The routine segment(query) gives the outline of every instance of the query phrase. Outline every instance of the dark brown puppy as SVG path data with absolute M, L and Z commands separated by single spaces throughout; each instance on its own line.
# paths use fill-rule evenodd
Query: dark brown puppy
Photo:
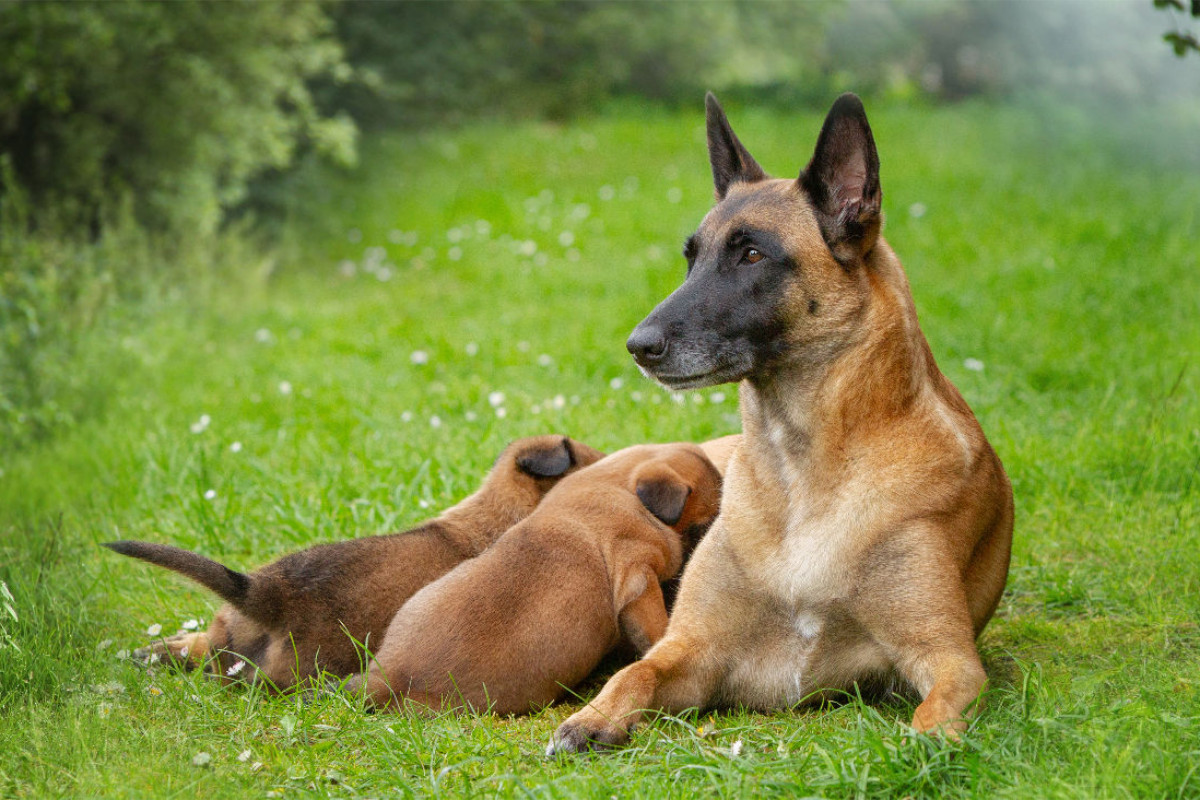
M 666 635 L 644 658 L 615 675 L 592 703 L 559 726 L 549 750 L 572 751 L 624 742 L 644 710 L 736 705 L 759 709 L 785 708 L 866 682 L 911 687 L 922 699 L 911 722 L 916 730 L 958 735 L 986 677 L 974 642 L 999 603 L 1006 579 L 1013 525 L 1012 490 L 1002 465 L 962 396 L 940 371 L 921 329 L 902 265 L 883 238 L 878 156 L 862 104 L 853 94 L 839 98 L 827 117 L 809 165 L 795 179 L 770 179 L 737 139 L 716 99 L 708 96 L 708 143 L 718 202 L 685 245 L 689 276 L 634 331 L 626 345 L 647 374 L 674 390 L 739 380 L 743 434 L 728 463 L 721 515 L 688 564 Z
M 276 688 L 283 689 L 322 670 L 342 677 L 361 671 L 366 660 L 360 646 L 376 650 L 395 611 L 422 587 L 486 549 L 502 533 L 527 516 L 562 477 L 599 460 L 604 454 L 564 436 L 550 435 L 517 440 L 503 451 L 478 491 L 433 520 L 405 533 L 367 537 L 317 546 L 289 555 L 250 574 L 237 573 L 210 559 L 176 547 L 136 541 L 109 542 L 105 547 L 176 571 L 206 586 L 226 600 L 207 631 L 171 636 L 141 653 L 189 666 L 206 665 L 219 676 L 248 680 L 265 678 Z
M 400 696 L 433 709 L 468 707 L 502 714 L 524 713 L 548 704 L 585 677 L 624 636 L 640 654 L 660 638 L 668 620 L 659 583 L 674 576 L 718 512 L 721 480 L 717 471 L 696 444 L 639 445 L 620 451 L 559 483 L 531 516 L 501 537 L 492 548 L 421 590 L 395 615 L 369 674 L 347 683 L 348 690 L 359 690 L 364 682 L 375 706 L 397 708 Z

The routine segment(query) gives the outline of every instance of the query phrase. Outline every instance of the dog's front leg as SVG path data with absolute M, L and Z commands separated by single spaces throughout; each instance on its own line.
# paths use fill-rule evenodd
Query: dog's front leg
M 705 658 L 705 645 L 681 637 L 673 639 L 668 636 L 651 649 L 645 658 L 628 666 L 613 676 L 594 700 L 559 726 L 546 751 L 548 756 L 563 752 L 582 752 L 621 745 L 628 740 L 630 731 L 641 719 L 644 711 L 653 709 L 675 712 L 704 704 L 710 697 L 717 678 L 712 659 Z

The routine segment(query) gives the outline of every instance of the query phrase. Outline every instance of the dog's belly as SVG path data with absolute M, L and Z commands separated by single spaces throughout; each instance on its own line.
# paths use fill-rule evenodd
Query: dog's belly
M 766 619 L 760 620 L 761 628 L 742 650 L 723 678 L 716 697 L 717 705 L 738 705 L 760 710 L 786 708 L 818 700 L 828 694 L 848 690 L 857 682 L 871 681 L 887 676 L 892 670 L 891 662 L 877 643 L 860 629 L 851 619 L 840 613 L 803 610 L 792 614 L 782 609 L 765 615 Z

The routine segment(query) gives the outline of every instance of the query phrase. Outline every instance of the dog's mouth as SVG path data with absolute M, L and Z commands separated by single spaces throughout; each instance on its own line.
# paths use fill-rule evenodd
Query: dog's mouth
M 707 371 L 683 375 L 659 373 L 651 368 L 639 367 L 644 375 L 672 391 L 679 391 L 702 388 L 727 383 L 740 381 L 743 376 L 742 371 L 731 365 L 726 366 L 719 366 Z

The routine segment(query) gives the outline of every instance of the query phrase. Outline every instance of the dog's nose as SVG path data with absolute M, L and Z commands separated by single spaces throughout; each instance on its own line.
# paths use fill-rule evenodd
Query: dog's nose
M 632 333 L 626 343 L 627 348 L 637 363 L 644 366 L 658 362 L 665 356 L 667 349 L 667 343 L 662 330 L 653 326 L 638 326 Z

